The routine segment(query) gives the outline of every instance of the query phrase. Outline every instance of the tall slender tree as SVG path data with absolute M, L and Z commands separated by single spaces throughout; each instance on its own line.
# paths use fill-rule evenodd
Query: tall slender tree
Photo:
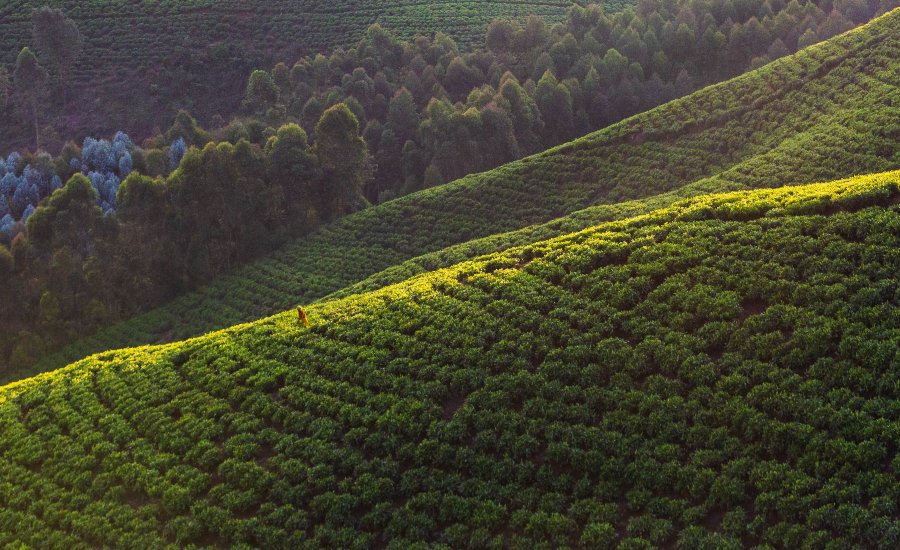
M 39 53 L 46 56 L 56 71 L 63 97 L 63 102 L 66 106 L 68 102 L 67 87 L 72 68 L 83 49 L 83 39 L 75 21 L 68 17 L 60 10 L 45 6 L 32 12 L 32 31 L 34 43 Z
M 278 129 L 277 134 L 269 139 L 265 147 L 267 173 L 270 187 L 274 187 L 281 198 L 280 202 L 290 219 L 289 223 L 292 227 L 301 228 L 305 227 L 310 216 L 303 210 L 309 201 L 309 196 L 314 194 L 315 183 L 318 179 L 316 161 L 309 148 L 307 133 L 297 124 L 288 124 Z
M 340 216 L 352 211 L 363 199 L 361 193 L 365 181 L 368 153 L 366 144 L 359 134 L 359 123 L 357 118 L 344 103 L 340 103 L 324 111 L 315 129 L 316 143 L 314 149 L 323 173 L 325 186 L 321 200 L 329 207 L 330 213 Z
M 545 122 L 544 135 L 546 146 L 550 147 L 571 139 L 574 134 L 574 124 L 572 98 L 568 89 L 556 79 L 552 72 L 546 71 L 537 86 L 535 93 L 535 101 Z
M 7 68 L 0 65 L 0 116 L 7 108 L 11 91 L 11 83 L 9 74 Z
M 14 73 L 14 82 L 17 101 L 24 117 L 28 117 L 33 124 L 35 139 L 35 150 L 40 149 L 40 136 L 38 114 L 38 108 L 42 103 L 42 99 L 45 93 L 45 86 L 47 78 L 47 73 L 39 63 L 33 52 L 26 46 L 21 51 L 18 56 Z

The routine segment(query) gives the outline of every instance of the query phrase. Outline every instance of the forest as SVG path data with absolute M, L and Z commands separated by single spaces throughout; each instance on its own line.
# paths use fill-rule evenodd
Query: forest
M 777 3 L 752 0 L 736 4 L 715 1 L 711 8 L 701 4 L 649 1 L 609 16 L 600 5 L 572 6 L 565 23 L 554 26 L 534 16 L 521 25 L 513 20 L 494 20 L 486 31 L 485 48 L 465 53 L 446 35 L 399 44 L 383 27 L 370 27 L 367 38 L 355 48 L 325 56 L 308 56 L 291 65 L 279 64 L 268 74 L 255 70 L 248 82 L 245 110 L 273 125 L 288 121 L 299 123 L 310 132 L 321 110 L 336 102 L 345 102 L 358 117 L 377 172 L 365 189 L 368 200 L 375 202 L 458 179 L 470 173 L 483 171 L 568 141 L 711 84 L 726 79 L 843 32 L 872 18 L 879 6 L 864 4 Z M 245 136 L 239 120 L 229 130 Z
M 403 42 L 379 25 L 371 26 L 356 46 L 279 65 L 270 71 L 255 70 L 248 80 L 242 115 L 208 131 L 186 112 L 180 112 L 168 130 L 142 140 L 139 147 L 120 131 L 111 141 L 89 137 L 80 145 L 69 141 L 54 159 L 43 153 L 14 154 L 6 160 L 0 196 L 0 240 L 9 246 L 3 270 L 16 281 L 0 317 L 14 328 L 0 344 L 0 362 L 20 371 L 55 349 L 113 323 L 169 301 L 347 213 L 509 162 L 574 138 L 843 31 L 870 17 L 880 6 L 867 4 L 819 5 L 813 2 L 774 5 L 769 2 L 725 3 L 710 11 L 693 4 L 644 3 L 609 16 L 599 5 L 572 6 L 565 21 L 554 26 L 539 17 L 494 20 L 489 26 L 482 48 L 461 49 L 446 33 Z M 35 208 L 78 172 L 90 179 L 99 210 L 83 210 L 76 235 L 57 226 L 64 239 L 31 238 L 25 228 Z M 35 114 L 40 107 L 34 81 L 53 82 L 27 46 L 19 55 L 13 75 L 13 111 Z M 74 21 L 56 11 L 34 20 L 34 39 L 59 26 L 77 37 Z M 344 117 L 322 141 L 316 132 L 328 113 Z M 329 166 L 336 151 L 349 162 Z M 58 57 L 46 53 L 48 67 L 60 65 Z M 34 124 L 34 143 L 41 143 L 40 124 Z M 56 207 L 48 218 L 69 217 Z M 238 188 L 219 185 L 222 177 Z M 179 169 L 182 156 L 190 165 Z M 38 51 L 56 51 L 44 44 Z M 213 208 L 198 208 L 199 200 Z
M 311 146 L 302 127 L 286 124 L 261 148 L 242 139 L 235 146 L 225 141 L 188 149 L 180 136 L 167 149 L 140 150 L 121 132 L 111 141 L 86 138 L 83 148 L 69 147 L 55 163 L 68 173 L 65 185 L 53 172 L 54 162 L 48 155 L 38 155 L 29 162 L 12 154 L 7 161 L 0 189 L 10 188 L 7 212 L 0 229 L 11 241 L 11 247 L 0 246 L 4 279 L 9 284 L 0 314 L 8 331 L 0 349 L 9 349 L 9 364 L 14 368 L 28 364 L 48 346 L 84 335 L 118 317 L 174 296 L 283 241 L 285 237 L 357 208 L 363 200 L 359 191 L 366 167 L 365 144 L 359 136 L 358 122 L 344 104 L 325 110 L 317 127 L 317 141 Z M 167 177 L 142 175 L 141 171 L 155 172 L 155 164 L 168 173 Z M 37 209 L 29 203 L 44 195 Z M 16 324 L 26 328 L 17 333 L 11 330 Z
M 111 135 L 122 129 L 143 139 L 157 128 L 165 128 L 179 110 L 188 110 L 208 125 L 220 117 L 227 119 L 240 105 L 247 77 L 256 68 L 271 66 L 280 61 L 354 45 L 372 23 L 381 22 L 405 39 L 442 30 L 465 46 L 482 42 L 487 21 L 501 16 L 522 19 L 528 15 L 540 15 L 555 23 L 563 20 L 573 0 L 328 0 L 182 0 L 178 1 L 28 0 L 7 0 L 0 4 L 0 66 L 5 66 L 11 76 L 18 52 L 34 38 L 33 11 L 47 7 L 58 9 L 76 23 L 77 34 L 57 21 L 51 27 L 56 58 L 45 61 L 51 80 L 39 122 L 43 137 L 52 151 L 76 136 L 78 141 L 91 134 Z M 8 122 L 17 118 L 0 104 L 0 150 L 27 146 L 34 137 L 33 128 Z M 613 12 L 621 8 L 626 2 L 611 0 L 603 4 Z M 53 18 L 43 18 L 42 23 L 53 23 Z

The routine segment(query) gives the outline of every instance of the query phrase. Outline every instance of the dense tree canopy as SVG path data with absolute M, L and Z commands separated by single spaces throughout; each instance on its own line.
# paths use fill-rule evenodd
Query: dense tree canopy
M 267 141 L 265 151 L 267 159 L 267 172 L 270 183 L 280 189 L 283 195 L 279 200 L 284 209 L 284 214 L 294 220 L 301 226 L 312 225 L 318 217 L 317 213 L 323 204 L 314 198 L 324 196 L 323 181 L 318 171 L 320 167 L 309 145 L 307 133 L 298 124 L 290 124 L 280 127 L 276 134 Z
M 279 90 L 273 78 L 268 72 L 260 70 L 255 70 L 251 75 L 248 82 L 246 97 L 249 105 L 258 112 L 265 112 L 265 110 L 274 105 L 279 96 Z
M 364 200 L 361 194 L 366 175 L 367 155 L 367 146 L 359 134 L 359 121 L 346 105 L 342 103 L 325 110 L 315 128 L 316 141 L 314 151 L 321 169 L 324 184 L 321 190 L 322 196 L 316 198 L 321 202 L 324 211 L 340 216 L 359 208 Z
M 0 242 L 13 245 L 14 275 L 6 280 L 12 299 L 0 303 L 0 318 L 11 331 L 27 332 L 30 337 L 1 342 L 3 360 L 18 368 L 31 363 L 49 346 L 75 338 L 111 320 L 171 298 L 223 274 L 285 241 L 326 221 L 364 206 L 361 190 L 369 174 L 366 142 L 360 137 L 357 119 L 344 104 L 327 108 L 317 126 L 316 140 L 310 145 L 306 132 L 296 124 L 283 125 L 262 147 L 245 139 L 214 143 L 187 113 L 179 115 L 167 135 L 173 141 L 167 147 L 146 149 L 137 146 L 121 131 L 111 140 L 86 138 L 81 148 L 69 143 L 55 160 L 45 153 L 25 157 L 15 154 L 0 162 Z M 162 145 L 167 139 L 161 136 L 147 144 Z M 60 175 L 70 178 L 63 188 Z M 202 146 L 189 148 L 188 141 Z
M 207 125 L 217 125 L 218 117 L 231 118 L 241 107 L 249 74 L 256 69 L 294 60 L 299 56 L 326 53 L 355 44 L 376 20 L 405 40 L 442 30 L 450 33 L 465 48 L 481 43 L 488 21 L 503 16 L 524 19 L 529 14 L 540 14 L 554 23 L 564 20 L 572 0 L 393 0 L 193 0 L 144 2 L 96 0 L 17 0 L 0 2 L 0 64 L 11 71 L 18 51 L 26 44 L 36 51 L 42 64 L 59 77 L 55 62 L 38 47 L 33 10 L 49 5 L 77 23 L 83 43 L 82 54 L 67 67 L 66 87 L 58 87 L 54 77 L 50 95 L 43 105 L 43 144 L 55 151 L 69 139 L 82 139 L 84 135 L 111 134 L 122 127 L 142 140 L 167 123 L 180 109 L 188 109 Z M 8 120 L 0 108 L 0 151 L 29 145 L 34 137 L 30 121 Z M 390 44 L 383 47 L 384 58 L 402 59 Z M 603 0 L 612 11 L 633 0 Z M 289 63 L 279 73 L 291 72 Z
M 839 33 L 865 21 L 881 7 L 863 3 L 834 3 L 815 0 L 785 3 L 749 0 L 736 7 L 731 1 L 718 0 L 711 5 L 653 0 L 610 14 L 599 5 L 573 5 L 564 24 L 552 26 L 540 16 L 526 20 L 496 19 L 488 28 L 484 47 L 464 51 L 444 33 L 402 43 L 381 25 L 374 25 L 355 47 L 302 58 L 289 70 L 282 62 L 268 76 L 257 70 L 250 78 L 247 97 L 248 115 L 274 127 L 289 121 L 302 125 L 311 135 L 323 111 L 335 103 L 345 102 L 359 120 L 376 170 L 364 193 L 370 201 L 376 202 L 490 168 L 565 141 L 690 92 L 706 84 L 732 76 Z

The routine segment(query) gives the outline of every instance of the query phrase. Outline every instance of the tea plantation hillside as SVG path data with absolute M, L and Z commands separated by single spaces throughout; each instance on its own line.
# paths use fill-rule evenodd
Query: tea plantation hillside
M 416 542 L 452 548 L 648 547 L 733 548 L 752 546 L 893 548 L 900 542 L 900 460 L 898 456 L 900 319 L 900 171 L 822 184 L 699 196 L 661 210 L 481 258 L 376 291 L 309 307 L 312 329 L 302 328 L 294 311 L 178 344 L 113 352 L 0 389 L 0 540 L 3 544 L 65 548 L 253 545 L 268 548 L 405 548 Z
M 900 23 L 900 10 L 895 10 L 864 27 L 805 50 L 736 79 L 703 90 L 546 153 L 354 214 L 256 264 L 157 310 L 116 325 L 41 362 L 32 372 L 54 369 L 94 352 L 121 347 L 182 339 L 233 324 L 249 321 L 333 293 L 387 268 L 393 269 L 366 284 L 368 289 L 462 259 L 660 207 L 680 197 L 702 192 L 796 184 L 900 167 L 897 145 L 900 134 L 900 39 L 895 30 Z M 559 221 L 513 234 L 497 236 L 438 254 L 445 247 L 552 220 L 593 205 L 599 205 Z M 403 262 L 427 254 L 417 262 L 395 267 Z M 618 202 L 653 197 L 652 202 Z
M 133 2 L 118 6 L 98 0 L 79 1 L 15 0 L 0 5 L 0 30 L 3 34 L 4 56 L 14 55 L 31 33 L 31 10 L 45 5 L 60 8 L 80 25 L 87 42 L 88 56 L 94 58 L 106 56 L 105 63 L 127 62 L 134 67 L 146 68 L 182 47 L 203 46 L 240 39 L 235 45 L 258 51 L 279 52 L 302 50 L 316 52 L 355 43 L 372 23 L 378 22 L 404 38 L 444 32 L 463 44 L 481 41 L 488 23 L 496 17 L 524 18 L 532 14 L 547 17 L 552 21 L 561 21 L 574 1 L 570 0 L 460 0 L 392 0 L 271 1 L 195 0 L 175 2 Z
M 71 68 L 71 84 L 62 127 L 77 135 L 114 132 L 125 127 L 132 135 L 151 136 L 154 124 L 165 124 L 182 108 L 210 118 L 217 114 L 227 117 L 236 112 L 245 93 L 247 78 L 254 69 L 356 43 L 372 23 L 378 22 L 402 38 L 445 32 L 463 46 L 483 41 L 488 22 L 497 17 L 525 18 L 532 14 L 546 17 L 550 23 L 562 21 L 574 0 L 427 0 L 330 0 L 326 2 L 311 0 L 236 1 L 200 0 L 153 2 L 112 2 L 96 0 L 15 0 L 0 2 L 0 66 L 13 67 L 22 46 L 33 46 L 31 10 L 47 5 L 61 9 L 77 24 L 84 41 L 83 51 Z M 0 132 L 3 148 L 28 144 L 27 135 L 7 130 Z M 611 12 L 620 9 L 629 0 L 611 0 L 606 6 Z M 103 116 L 91 112 L 91 108 L 99 110 Z

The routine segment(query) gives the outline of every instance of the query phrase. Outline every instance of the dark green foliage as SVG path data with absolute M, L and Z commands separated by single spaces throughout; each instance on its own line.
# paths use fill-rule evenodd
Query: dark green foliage
M 322 172 L 323 184 L 321 189 L 322 195 L 316 198 L 322 205 L 322 211 L 332 215 L 341 216 L 358 209 L 363 204 L 362 189 L 366 177 L 367 147 L 360 135 L 359 121 L 346 104 L 340 103 L 326 110 L 322 115 L 315 128 L 316 140 L 313 153 L 317 157 L 319 166 Z
M 180 343 L 102 353 L 61 370 L 0 388 L 0 544 L 11 547 L 582 548 L 896 547 L 900 542 L 897 390 L 900 378 L 900 171 L 811 185 L 805 182 L 899 167 L 898 11 L 849 34 L 534 157 L 345 217 L 232 276 L 71 348 L 73 355 L 131 342 L 167 341 L 280 310 L 288 312 Z M 91 184 L 78 174 L 40 206 L 8 250 L 0 245 L 0 273 L 17 273 L 1 291 L 27 301 L 38 330 L 1 331 L 13 366 L 28 365 L 47 352 L 51 335 L 111 318 L 113 299 L 95 290 L 155 287 L 102 281 L 169 270 L 186 277 L 214 277 L 222 262 L 238 262 L 290 220 L 309 223 L 309 195 L 322 194 L 339 209 L 360 192 L 368 142 L 401 149 L 403 162 L 440 179 L 459 164 L 512 155 L 516 136 L 542 127 L 535 121 L 517 125 L 491 104 L 497 93 L 483 88 L 467 95 L 464 109 L 433 98 L 419 136 L 442 154 L 430 159 L 396 136 L 407 115 L 387 124 L 371 119 L 361 139 L 358 120 L 374 80 L 353 71 L 349 105 L 320 104 L 314 145 L 300 126 L 245 125 L 246 139 L 193 148 L 167 179 L 134 174 L 119 188 L 119 218 L 100 214 Z M 575 78 L 545 79 L 541 102 L 555 105 L 564 91 L 576 105 L 585 89 Z M 519 37 L 490 34 L 498 48 L 548 40 L 548 31 L 531 19 Z M 636 24 L 623 49 L 638 57 L 654 36 Z M 398 64 L 396 43 L 374 28 L 375 55 Z M 573 61 L 566 39 L 540 62 L 558 69 Z M 147 273 L 129 267 L 103 246 L 122 241 Z M 610 54 L 608 67 L 636 78 L 641 69 Z M 679 25 L 654 40 L 689 48 Z M 720 6 L 730 17 L 751 17 L 747 3 Z M 764 43 L 753 24 L 742 40 L 755 49 Z M 501 75 L 512 101 L 521 99 L 512 76 Z M 312 327 L 297 322 L 297 301 L 303 302 Z M 487 147 L 476 145 L 483 128 L 498 138 Z M 281 68 L 272 77 L 280 92 L 287 80 Z M 589 25 L 576 9 L 571 20 L 576 29 Z M 177 131 L 197 129 L 185 113 Z M 626 93 L 596 107 L 632 100 Z M 308 301 L 343 288 L 316 305 Z
M 402 42 L 380 25 L 373 25 L 353 47 L 301 58 L 292 69 L 280 62 L 270 73 L 257 69 L 246 86 L 248 117 L 226 124 L 223 116 L 214 116 L 218 130 L 210 134 L 185 110 L 180 110 L 171 129 L 144 142 L 148 150 L 134 153 L 133 167 L 150 177 L 165 176 L 176 167 L 188 144 L 201 149 L 214 138 L 237 146 L 243 139 L 262 148 L 283 124 L 301 123 L 316 142 L 311 153 L 316 162 L 308 177 L 290 181 L 267 163 L 263 173 L 240 172 L 248 186 L 210 185 L 211 179 L 235 174 L 209 166 L 195 176 L 208 179 L 197 189 L 212 190 L 210 202 L 190 193 L 170 194 L 158 212 L 110 219 L 109 242 L 96 242 L 92 269 L 106 273 L 115 290 L 90 296 L 90 317 L 65 318 L 79 333 L 150 308 L 265 253 L 287 238 L 367 205 L 496 167 L 694 89 L 700 85 L 766 62 L 765 54 L 749 59 L 756 50 L 791 51 L 798 18 L 824 38 L 850 26 L 838 18 L 846 10 L 858 21 L 874 13 L 875 6 L 841 5 L 832 17 L 811 3 L 801 13 L 791 6 L 756 5 L 754 0 L 733 14 L 690 3 L 645 5 L 613 15 L 596 6 L 572 8 L 564 24 L 551 28 L 539 17 L 503 23 L 491 31 L 497 50 L 463 50 L 446 34 Z M 599 181 L 623 175 L 618 150 L 601 161 L 577 158 L 561 171 L 547 170 L 533 180 L 547 183 L 541 191 L 513 191 L 530 196 L 523 205 L 486 223 L 465 218 L 448 235 L 439 230 L 425 247 L 411 246 L 412 257 L 476 237 L 551 219 L 595 202 L 648 196 L 714 173 L 718 164 L 735 166 L 717 150 L 724 148 L 741 159 L 756 146 L 770 147 L 778 130 L 765 123 L 765 140 L 746 132 L 735 139 L 748 147 L 729 147 L 731 128 L 723 140 L 701 139 L 706 155 L 688 155 L 676 146 L 672 160 L 680 173 L 663 175 L 662 163 L 653 158 L 611 190 Z M 45 284 L 25 263 L 13 283 L 23 299 L 0 310 L 0 317 L 15 331 L 34 331 Z M 38 69 L 36 79 L 19 78 L 22 120 L 28 119 L 36 137 L 55 134 L 52 126 L 41 129 L 48 104 L 40 101 L 43 77 Z M 335 105 L 344 105 L 363 129 L 364 140 L 341 126 L 320 144 L 314 129 Z M 371 274 L 374 267 L 364 261 L 336 276 L 347 284 Z M 42 11 L 52 16 L 67 41 L 78 42 L 61 13 Z M 206 99 L 229 96 L 222 87 L 236 81 L 217 73 L 217 88 Z M 656 131 L 655 122 L 631 137 L 639 145 Z M 239 58 L 217 48 L 215 68 Z M 72 167 L 62 156 L 56 163 L 61 179 L 72 175 Z M 692 125 L 692 113 L 679 113 L 677 134 Z M 373 255 L 382 261 L 375 271 L 409 255 Z M 852 173 L 848 169 L 816 171 L 820 179 Z M 866 151 L 881 149 L 889 134 L 881 133 Z M 310 296 L 305 284 L 296 284 L 290 295 Z M 868 165 L 858 156 L 852 165 L 873 169 L 891 167 Z M 209 211 L 194 219 L 184 205 Z M 48 341 L 48 350 L 68 340 L 59 335 Z M 434 225 L 424 220 L 417 232 L 429 234 Z M 193 61 L 172 59 L 189 73 Z M 20 194 L 16 214 L 24 214 L 25 194 Z M 228 309 L 230 315 L 247 311 L 246 303 Z M 114 191 L 100 194 L 111 210 Z M 147 105 L 132 93 L 128 106 Z M 455 207 L 441 206 L 451 224 Z M 741 113 L 732 108 L 725 117 L 736 122 Z M 293 168 L 304 170 L 308 163 L 303 155 Z M 182 89 L 199 90 L 202 86 L 178 82 Z M 6 220 L 3 226 L 14 233 L 16 220 Z M 557 193 L 560 175 L 569 192 Z M 592 176 L 610 164 L 618 168 Z M 459 207 L 468 218 L 470 209 L 464 202 Z M 321 285 L 331 292 L 341 286 Z M 792 70 L 781 74 L 790 81 Z
M 420 121 L 414 99 L 411 93 L 404 88 L 400 88 L 390 100 L 387 118 L 387 123 L 394 134 L 399 143 L 404 143 L 410 139 L 414 139 L 418 130 Z
M 279 90 L 273 78 L 268 72 L 260 70 L 256 70 L 251 75 L 248 82 L 246 97 L 247 102 L 256 112 L 263 112 L 275 104 L 279 96 Z
M 161 308 L 104 331 L 39 364 L 39 370 L 51 369 L 105 349 L 191 337 L 218 328 L 252 320 L 320 298 L 371 277 L 351 292 L 373 289 L 476 256 L 578 230 L 604 221 L 637 215 L 699 193 L 829 180 L 855 174 L 900 167 L 896 149 L 900 103 L 894 60 L 900 56 L 900 46 L 892 29 L 899 15 L 891 14 L 864 28 L 731 81 L 704 90 L 547 153 L 354 214 L 288 246 L 271 257 Z
M 97 204 L 96 192 L 86 177 L 79 174 L 70 179 L 64 186 L 53 193 L 47 202 L 36 210 L 26 223 L 26 237 L 14 241 L 16 275 L 29 274 L 28 281 L 42 280 L 45 284 L 35 287 L 37 307 L 33 309 L 35 319 L 28 325 L 33 331 L 19 331 L 15 341 L 7 343 L 8 362 L 15 368 L 23 368 L 46 352 L 45 341 L 64 340 L 80 337 L 90 331 L 90 325 L 66 323 L 66 319 L 90 319 L 95 326 L 105 320 L 105 307 L 94 298 L 105 293 L 102 270 L 95 260 L 100 251 L 94 244 L 104 242 L 110 237 L 110 228 Z M 22 286 L 15 285 L 15 300 L 4 304 L 9 333 L 13 333 L 18 319 L 26 313 L 16 307 L 27 304 L 27 297 L 22 294 Z
M 299 123 L 310 133 L 324 108 L 344 100 L 365 127 L 366 140 L 375 161 L 375 175 L 364 192 L 371 202 L 389 199 L 426 187 L 432 187 L 559 144 L 691 92 L 700 87 L 761 66 L 798 48 L 798 28 L 815 29 L 816 42 L 853 27 L 842 13 L 858 11 L 856 6 L 812 2 L 772 5 L 761 0 L 749 0 L 738 10 L 686 1 L 671 3 L 652 0 L 616 13 L 606 12 L 598 5 L 572 6 L 564 23 L 550 28 L 542 18 L 531 17 L 524 27 L 516 20 L 496 20 L 487 29 L 487 47 L 463 51 L 446 34 L 401 42 L 380 25 L 374 25 L 355 46 L 325 56 L 320 53 L 298 59 L 288 77 L 285 63 L 278 64 L 270 76 L 256 70 L 251 86 L 266 80 L 273 93 L 276 79 L 284 83 L 266 100 L 245 112 L 273 126 L 289 122 Z M 876 14 L 876 7 L 870 6 L 859 13 Z
M 165 161 L 179 166 L 165 179 L 132 172 L 110 201 L 121 204 L 119 211 L 104 214 L 96 205 L 98 197 L 88 179 L 78 172 L 65 189 L 40 204 L 28 221 L 26 234 L 19 240 L 17 267 L 3 279 L 12 300 L 0 301 L 0 318 L 6 332 L 37 338 L 42 353 L 153 304 L 158 304 L 215 278 L 285 242 L 288 236 L 306 232 L 328 219 L 360 206 L 360 189 L 367 172 L 365 143 L 359 138 L 357 121 L 345 106 L 330 108 L 323 117 L 316 149 L 311 151 L 305 132 L 297 124 L 281 127 L 263 149 L 246 141 L 211 143 L 185 150 L 185 141 L 205 143 L 209 138 L 187 113 L 181 112 L 168 135 L 177 142 L 168 150 L 168 159 L 155 159 L 142 151 L 137 161 L 148 173 L 169 172 L 153 165 Z M 12 361 L 18 344 L 11 338 L 0 341 L 1 363 L 21 368 L 34 361 L 38 353 L 23 355 L 21 360 Z M 67 147 L 56 163 L 67 168 L 66 156 L 81 156 Z M 58 312 L 48 321 L 44 307 L 59 302 Z M 48 155 L 35 157 L 35 162 L 54 164 Z
M 171 241 L 165 237 L 170 230 L 168 222 L 173 213 L 166 181 L 161 177 L 153 178 L 135 172 L 123 181 L 117 196 L 119 205 L 118 216 L 127 222 L 120 225 L 118 235 L 119 241 L 129 253 L 118 255 L 118 262 L 121 268 L 115 272 L 121 278 L 115 281 L 118 288 L 142 288 L 140 296 L 134 296 L 123 304 L 123 308 L 130 309 L 134 302 L 148 300 L 164 300 L 172 291 L 167 286 L 147 284 L 162 273 L 171 284 L 181 283 L 179 275 L 172 267 L 172 261 L 177 253 Z
M 29 48 L 25 47 L 20 52 L 16 60 L 13 76 L 15 94 L 22 118 L 33 130 L 35 151 L 40 149 L 39 110 L 42 106 L 42 100 L 45 93 L 44 87 L 47 77 L 47 73 Z
M 36 210 L 26 223 L 27 236 L 32 246 L 49 252 L 58 246 L 61 240 L 67 242 L 82 232 L 82 228 L 90 228 L 95 225 L 102 213 L 96 203 L 96 191 L 85 176 L 77 173 L 65 185 L 51 196 L 47 204 Z M 75 246 L 87 252 L 88 242 L 82 242 Z
M 0 117 L 8 107 L 11 94 L 13 90 L 12 85 L 12 81 L 10 77 L 9 72 L 6 67 L 0 66 Z
M 545 124 L 546 146 L 552 146 L 567 141 L 574 136 L 574 122 L 572 106 L 572 97 L 568 89 L 559 82 L 551 71 L 547 70 L 538 82 L 534 99 L 536 104 L 539 109 Z
M 168 544 L 308 548 L 438 545 L 454 547 L 699 547 L 792 546 L 895 547 L 900 533 L 896 437 L 900 297 L 900 173 L 892 173 L 826 184 L 698 197 L 667 209 L 481 258 L 382 290 L 309 307 L 312 330 L 297 324 L 295 311 L 179 344 L 109 353 L 0 390 L 0 540 L 6 544 L 154 547 Z
M 168 182 L 174 207 L 172 222 L 176 227 L 171 233 L 176 247 L 184 251 L 175 261 L 182 259 L 186 262 L 185 268 L 177 269 L 193 278 L 210 279 L 222 271 L 226 271 L 240 258 L 248 256 L 254 247 L 268 247 L 266 240 L 282 222 L 278 213 L 281 198 L 275 188 L 266 184 L 265 158 L 259 148 L 242 141 L 237 144 L 209 144 L 201 150 L 191 148 Z
M 432 35 L 441 29 L 463 44 L 481 43 L 487 23 L 498 17 L 523 18 L 532 13 L 544 16 L 554 23 L 564 20 L 573 0 L 460 0 L 428 2 L 417 0 L 331 0 L 324 2 L 309 0 L 199 0 L 113 3 L 97 0 L 61 0 L 50 3 L 76 24 L 84 43 L 76 62 L 58 66 L 70 87 L 50 97 L 50 120 L 63 140 L 88 134 L 111 134 L 121 128 L 142 139 L 172 118 L 178 109 L 188 109 L 208 125 L 217 114 L 229 117 L 238 110 L 245 95 L 247 79 L 253 70 L 296 58 L 310 52 L 329 52 L 355 44 L 376 20 L 405 40 L 419 34 Z M 15 0 L 0 3 L 0 66 L 12 66 L 21 47 L 34 44 L 32 11 L 49 3 L 35 0 Z M 30 121 L 23 124 L 0 124 L 0 151 L 28 145 L 33 134 Z M 56 67 L 56 57 L 40 58 L 44 65 Z M 616 10 L 628 2 L 613 0 L 607 7 Z M 77 53 L 76 49 L 57 50 L 66 57 Z M 50 143 L 54 150 L 63 143 Z M 62 38 L 56 31 L 49 37 Z
M 36 48 L 51 61 L 58 76 L 60 85 L 63 91 L 63 97 L 67 98 L 67 87 L 69 83 L 69 76 L 74 68 L 75 63 L 82 51 L 83 45 L 83 38 L 75 22 L 58 9 L 53 9 L 45 6 L 32 12 L 32 36 Z
M 8 248 L 4 245 L 0 245 L 0 274 L 4 279 L 11 276 L 13 274 L 14 264 L 13 258 Z
M 318 173 L 319 167 L 309 146 L 306 132 L 299 125 L 291 124 L 279 128 L 276 135 L 269 139 L 265 148 L 269 181 L 282 190 L 281 202 L 287 216 L 292 217 L 300 228 L 313 224 L 317 214 L 308 210 L 313 207 L 310 198 L 323 195 L 321 177 Z
M 164 144 L 167 145 L 171 144 L 180 138 L 184 140 L 186 144 L 201 147 L 212 141 L 211 135 L 203 129 L 193 117 L 186 111 L 183 110 L 178 112 L 171 126 L 164 136 Z

